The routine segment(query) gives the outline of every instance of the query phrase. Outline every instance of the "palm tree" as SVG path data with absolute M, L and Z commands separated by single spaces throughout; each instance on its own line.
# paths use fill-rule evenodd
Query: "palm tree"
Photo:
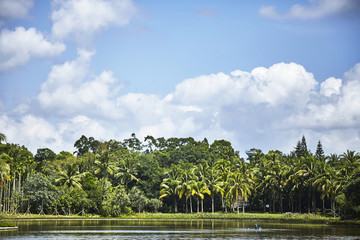
M 82 189 L 82 186 L 80 182 L 80 179 L 83 174 L 83 173 L 80 174 L 78 170 L 78 165 L 75 163 L 71 163 L 73 164 L 69 164 L 65 165 L 64 169 L 59 173 L 59 177 L 54 181 L 57 183 L 61 186 L 67 187 L 70 191 L 74 188 L 77 188 Z
M 203 204 L 204 194 L 206 194 L 210 195 L 211 193 L 206 185 L 204 181 L 197 181 L 193 180 L 191 183 L 192 190 L 191 193 L 192 196 L 196 196 L 197 204 L 197 213 L 199 213 L 199 201 L 201 198 L 201 212 L 203 212 Z
M 204 166 L 205 172 L 203 176 L 203 180 L 208 187 L 210 193 L 211 199 L 212 214 L 213 212 L 214 214 L 215 200 L 214 202 L 215 194 L 216 193 L 222 193 L 223 196 L 223 193 L 221 177 L 218 173 L 219 173 L 215 165 L 211 167 L 206 162 L 201 166 Z
M 106 179 L 110 178 L 108 177 L 114 174 L 116 170 L 115 157 L 113 153 L 108 150 L 105 150 L 101 152 L 102 153 L 96 155 L 95 164 L 95 175 L 98 175 Z
M 313 183 L 317 176 L 318 176 L 320 167 L 320 159 L 314 157 L 312 154 L 308 153 L 309 154 L 306 154 L 301 165 L 300 164 L 300 169 L 297 173 L 297 174 L 302 175 L 305 181 L 305 185 L 308 189 L 308 212 L 309 214 L 312 210 L 314 212 L 316 207 L 315 196 L 315 190 L 313 187 Z M 311 202 L 311 206 L 310 208 L 310 204 Z
M 270 211 L 275 212 L 275 206 L 277 196 L 279 196 L 280 206 L 280 211 L 283 212 L 283 200 L 282 202 L 284 191 L 288 183 L 289 168 L 288 165 L 284 164 L 285 161 L 288 160 L 280 151 L 270 151 L 266 154 L 261 159 L 263 167 L 262 167 L 260 172 L 262 181 L 259 183 L 258 188 L 261 188 L 263 192 L 270 189 L 270 200 L 272 204 L 270 204 Z
M 160 194 L 161 194 L 159 198 L 161 199 L 165 197 L 173 197 L 174 201 L 174 212 L 176 213 L 178 212 L 177 207 L 177 200 L 176 202 L 177 194 L 177 186 L 181 183 L 178 179 L 180 173 L 180 169 L 175 165 L 172 165 L 170 169 L 167 171 L 165 173 L 166 178 L 164 178 L 160 186 L 161 187 Z
M 6 135 L 2 133 L 0 133 L 0 145 L 2 142 L 6 142 Z
M 216 161 L 215 166 L 216 171 L 220 179 L 218 180 L 220 180 L 217 184 L 217 192 L 220 192 L 221 196 L 222 204 L 223 209 L 226 214 L 227 210 L 227 205 L 226 198 L 225 196 L 228 191 L 229 184 L 228 180 L 231 173 L 230 162 L 228 159 L 225 159 L 221 158 Z
M 326 197 L 330 199 L 331 205 L 331 211 L 334 213 L 334 219 L 336 215 L 335 198 L 335 197 L 339 192 L 340 191 L 344 181 L 344 177 L 342 174 L 342 172 L 336 169 L 331 165 L 327 163 L 324 167 L 324 171 L 320 174 L 314 182 L 313 185 L 318 188 L 321 192 L 321 196 L 319 197 L 323 200 Z
M 248 200 L 248 195 L 251 195 L 251 190 L 255 181 L 251 180 L 255 177 L 254 176 L 252 172 L 252 169 L 248 168 L 246 162 L 245 164 L 244 160 L 239 158 L 239 159 L 235 161 L 236 170 L 235 168 L 231 173 L 229 177 L 229 185 L 231 186 L 228 191 L 226 195 L 228 196 L 232 196 L 234 201 L 234 203 L 238 203 L 239 198 L 241 195 L 242 205 L 242 212 L 245 213 L 245 204 Z M 237 211 L 239 214 L 239 204 L 237 204 Z
M 342 168 L 341 170 L 343 173 L 347 181 L 350 177 L 352 173 L 360 163 L 360 157 L 358 153 L 356 155 L 355 151 L 346 150 L 348 151 L 344 153 L 340 156 L 341 168 Z
M 138 181 L 140 180 L 136 177 L 138 165 L 136 159 L 135 152 L 130 151 L 126 149 L 121 151 L 120 150 L 119 159 L 119 165 L 118 172 L 115 176 L 115 177 L 120 179 L 121 184 L 125 185 L 126 189 L 128 185 L 131 181 Z
M 192 214 L 192 199 L 191 195 L 192 191 L 192 181 L 197 179 L 194 173 L 195 169 L 192 164 L 184 164 L 181 168 L 182 172 L 178 180 L 179 180 L 179 184 L 176 188 L 176 191 L 180 199 L 184 196 L 186 197 L 186 213 L 188 213 L 188 199 L 190 199 L 190 211 Z

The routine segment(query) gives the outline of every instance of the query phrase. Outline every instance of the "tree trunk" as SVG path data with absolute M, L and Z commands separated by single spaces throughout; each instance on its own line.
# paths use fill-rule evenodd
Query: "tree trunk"
M 221 198 L 222 202 L 222 206 L 224 213 L 225 211 L 225 206 L 224 201 L 224 197 L 222 194 Z
M 264 214 L 266 210 L 266 204 L 265 193 L 263 193 L 263 210 Z
M 177 206 L 176 195 L 174 198 L 174 212 L 177 213 L 178 211 Z
M 227 213 L 227 206 L 226 199 L 225 197 L 224 202 L 225 213 Z
M 324 216 L 325 214 L 325 198 L 323 198 L 322 201 L 322 212 Z
M 308 213 L 312 212 L 311 211 L 311 206 L 310 208 L 311 204 L 310 206 L 311 200 L 311 191 L 309 188 L 308 193 L 308 204 L 307 209 L 308 207 Z
M 192 204 L 192 197 L 190 195 L 190 209 L 191 215 L 193 213 Z
M 204 210 L 204 202 L 202 198 L 201 200 L 201 211 L 203 214 Z
M 301 213 L 301 191 L 299 191 L 299 213 Z
M 280 191 L 280 197 L 279 195 L 280 201 L 280 212 L 283 213 L 283 205 L 282 194 Z
M 315 213 L 316 211 L 316 197 L 314 189 L 312 192 L 312 212 Z
M 14 174 L 13 185 L 12 189 L 11 193 L 12 191 L 11 198 L 11 206 L 10 211 L 13 212 L 14 210 L 14 204 L 15 198 L 14 198 L 16 187 L 16 173 L 14 169 Z
M 186 196 L 186 213 L 188 213 L 188 198 Z
M 242 201 L 243 199 L 242 206 L 242 213 L 245 213 L 245 200 L 243 197 Z
M 214 197 L 212 192 L 211 196 L 212 206 L 212 213 L 214 213 Z
M 333 214 L 334 219 L 336 216 L 335 201 L 334 196 L 331 196 L 331 209 L 333 213 Z
M 199 211 L 200 205 L 199 207 L 200 203 L 199 205 L 199 200 L 197 198 L 197 213 L 199 213 Z

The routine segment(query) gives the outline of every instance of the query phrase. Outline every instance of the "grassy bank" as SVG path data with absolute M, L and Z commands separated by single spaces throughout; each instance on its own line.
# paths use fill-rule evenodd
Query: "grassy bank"
M 11 222 L 4 222 L 0 221 L 0 228 L 9 227 L 16 227 L 15 223 Z
M 325 217 L 320 215 L 310 214 L 287 213 L 281 214 L 257 213 L 239 213 L 241 214 L 233 213 L 213 213 L 215 214 L 207 213 L 199 213 L 187 214 L 179 213 L 175 214 L 167 213 L 136 213 L 138 214 L 124 215 L 118 218 L 123 219 L 218 219 L 241 220 L 264 220 L 284 222 L 312 223 L 329 223 L 338 224 L 343 222 L 342 220 Z M 91 219 L 102 218 L 99 216 L 85 216 L 85 217 L 77 215 L 49 215 L 27 214 L 1 214 L 0 219 Z M 360 221 L 357 222 L 360 224 Z
M 360 225 L 360 220 L 342 220 L 338 218 L 327 217 L 319 215 L 314 214 L 284 213 L 282 214 L 278 213 L 274 214 L 266 213 L 239 213 L 241 214 L 233 213 L 199 213 L 187 214 L 179 213 L 175 214 L 169 213 L 135 213 L 137 214 L 123 215 L 116 219 L 149 219 L 147 220 L 156 219 L 176 219 L 183 220 L 190 219 L 194 220 L 199 219 L 240 220 L 258 220 L 282 222 L 295 223 L 309 223 L 332 224 L 353 224 Z M 0 223 L 2 222 L 1 220 L 12 219 L 106 219 L 97 215 L 78 216 L 80 215 L 49 215 L 27 214 L 1 214 L 0 217 Z

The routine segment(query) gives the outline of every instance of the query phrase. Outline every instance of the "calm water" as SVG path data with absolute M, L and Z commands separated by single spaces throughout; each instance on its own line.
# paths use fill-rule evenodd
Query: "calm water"
M 308 239 L 360 239 L 360 228 L 355 226 L 338 226 L 316 225 L 294 224 L 283 224 L 260 221 L 210 220 L 178 220 L 174 221 L 168 220 L 69 220 L 35 220 L 25 221 L 21 220 L 16 222 L 19 227 L 17 231 L 0 231 L 0 239 L 84 239 L 88 240 L 121 239 L 207 239 L 299 239 L 303 240 Z M 255 230 L 254 227 L 256 222 L 263 230 Z

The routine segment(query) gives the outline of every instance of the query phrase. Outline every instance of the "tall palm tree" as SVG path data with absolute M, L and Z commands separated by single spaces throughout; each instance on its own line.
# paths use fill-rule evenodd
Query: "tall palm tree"
M 227 159 L 221 158 L 216 161 L 215 166 L 216 171 L 219 176 L 220 180 L 217 184 L 217 188 L 219 188 L 220 189 L 216 192 L 220 192 L 221 196 L 222 204 L 223 209 L 225 213 L 227 212 L 227 208 L 226 193 L 227 193 L 229 189 L 228 189 L 230 185 L 229 184 L 229 177 L 231 173 L 230 161 Z
M 352 173 L 360 163 L 360 158 L 359 154 L 354 151 L 347 150 L 347 151 L 340 156 L 341 167 L 341 171 L 342 171 L 344 176 L 348 181 L 352 174 Z
M 6 179 L 7 180 L 10 181 L 9 172 L 10 174 L 10 167 L 7 163 L 6 161 L 10 158 L 7 154 L 3 153 L 0 156 L 0 183 L 3 188 L 7 188 L 6 187 L 4 183 Z
M 71 163 L 73 164 L 69 164 L 65 165 L 64 169 L 59 173 L 59 177 L 54 181 L 57 183 L 61 186 L 63 186 L 70 190 L 70 192 L 73 188 L 77 188 L 81 189 L 82 187 L 80 180 L 81 176 L 85 173 L 81 173 L 81 175 L 78 170 L 78 165 L 75 163 Z
M 320 174 L 314 182 L 313 185 L 318 188 L 321 192 L 321 194 L 320 198 L 323 199 L 326 197 L 330 199 L 331 206 L 331 210 L 333 213 L 335 218 L 336 214 L 335 199 L 336 196 L 340 191 L 343 185 L 344 181 L 344 177 L 341 171 L 338 170 L 330 164 L 326 164 L 324 167 L 324 171 Z
M 180 199 L 184 196 L 186 197 L 186 213 L 188 213 L 188 198 L 190 201 L 190 213 L 192 213 L 192 194 L 191 196 L 192 190 L 192 181 L 197 179 L 194 173 L 195 169 L 192 164 L 184 164 L 182 170 L 182 172 L 178 180 L 179 180 L 179 184 L 176 188 L 176 191 Z
M 2 133 L 0 133 L 0 145 L 2 142 L 6 142 L 6 135 Z
M 125 185 L 126 188 L 131 181 L 138 181 L 140 180 L 136 177 L 138 165 L 136 158 L 136 153 L 132 151 L 126 149 L 121 151 L 120 150 L 120 154 L 118 154 L 119 159 L 119 163 L 118 172 L 115 176 L 115 177 L 120 179 L 121 184 Z
M 206 185 L 204 181 L 197 181 L 193 180 L 191 183 L 192 187 L 191 194 L 192 196 L 196 196 L 197 204 L 197 213 L 199 213 L 199 201 L 201 198 L 201 212 L 203 212 L 203 204 L 204 194 L 206 194 L 210 195 L 211 193 Z
M 242 203 L 242 212 L 245 213 L 245 204 L 248 200 L 248 196 L 251 195 L 251 190 L 255 181 L 252 180 L 254 177 L 252 170 L 249 168 L 247 166 L 243 159 L 238 159 L 236 162 L 236 168 L 231 173 L 229 179 L 229 185 L 231 186 L 228 191 L 226 195 L 228 196 L 232 196 L 234 201 L 234 203 L 238 203 L 239 197 L 241 197 Z M 237 211 L 239 214 L 239 203 L 237 206 Z
M 178 195 L 177 194 L 177 188 L 180 183 L 180 182 L 178 178 L 180 174 L 180 170 L 176 165 L 172 165 L 169 170 L 168 169 L 165 173 L 166 178 L 164 178 L 160 186 L 161 187 L 160 194 L 161 194 L 159 198 L 161 199 L 165 197 L 172 197 L 174 200 L 174 212 L 176 213 L 178 212 L 177 207 L 177 202 L 176 200 Z
M 115 173 L 117 167 L 115 161 L 115 155 L 111 152 L 109 150 L 105 150 L 98 154 L 96 155 L 95 164 L 95 172 L 94 170 L 95 175 L 97 175 L 103 178 L 107 179 Z
M 215 193 L 222 193 L 222 195 L 224 195 L 222 185 L 221 177 L 216 167 L 216 165 L 214 166 L 209 166 L 207 162 L 206 162 L 201 166 L 204 166 L 204 171 L 203 178 L 202 178 L 209 190 L 211 198 L 211 205 L 212 213 L 214 213 L 215 207 Z

